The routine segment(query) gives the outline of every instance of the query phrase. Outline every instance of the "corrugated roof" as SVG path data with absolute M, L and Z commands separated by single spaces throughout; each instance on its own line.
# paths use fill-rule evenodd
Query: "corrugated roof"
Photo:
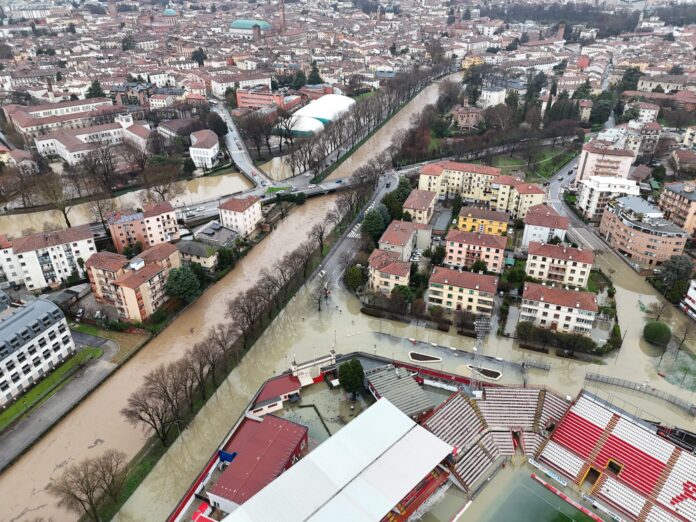
M 379 396 L 387 399 L 409 417 L 417 416 L 430 410 L 435 406 L 430 398 L 410 375 L 408 371 L 402 368 L 396 368 L 390 364 L 366 372 L 366 377 Z

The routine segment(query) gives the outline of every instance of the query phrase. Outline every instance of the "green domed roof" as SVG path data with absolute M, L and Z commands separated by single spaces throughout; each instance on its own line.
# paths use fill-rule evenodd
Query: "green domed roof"
M 166 8 L 163 13 L 164 16 L 176 16 L 177 14 L 175 10 L 170 8 Z
M 233 29 L 244 29 L 251 30 L 255 25 L 259 26 L 261 30 L 269 30 L 272 26 L 267 22 L 263 20 L 247 19 L 239 19 L 234 21 L 229 25 Z

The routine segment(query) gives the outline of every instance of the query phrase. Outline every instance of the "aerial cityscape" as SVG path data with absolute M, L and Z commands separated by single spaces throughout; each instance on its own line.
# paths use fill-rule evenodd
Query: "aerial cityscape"
M 483 0 L 247 0 L 0 0 L 0 504 L 0 521 L 241 522 L 343 521 L 348 522 L 696 522 L 696 3 L 692 0 Z

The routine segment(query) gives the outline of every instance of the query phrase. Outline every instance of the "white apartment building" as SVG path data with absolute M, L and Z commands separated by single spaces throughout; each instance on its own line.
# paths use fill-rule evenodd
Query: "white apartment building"
M 231 198 L 221 203 L 219 207 L 220 215 L 220 221 L 223 226 L 233 230 L 245 237 L 250 235 L 257 227 L 263 218 L 261 208 L 261 198 L 254 196 L 248 196 L 244 198 Z
M 590 334 L 598 309 L 595 293 L 576 290 L 570 290 L 533 283 L 525 283 L 524 287 L 520 317 L 520 322 L 531 322 L 536 326 L 560 332 L 586 335 Z
M 686 146 L 691 148 L 696 147 L 696 126 L 689 126 L 685 132 L 684 138 L 682 143 Z
M 9 297 L 0 290 L 0 407 L 4 407 L 19 397 L 73 353 L 76 349 L 65 318 L 60 309 L 50 301 L 43 299 L 32 301 L 23 306 L 12 307 Z
M 493 310 L 498 280 L 497 276 L 469 272 L 440 267 L 435 267 L 429 281 L 427 300 L 428 305 L 438 305 L 452 311 L 467 311 L 479 315 L 490 316 Z
M 266 73 L 261 73 L 253 72 L 244 74 L 232 75 L 220 75 L 211 77 L 211 91 L 213 95 L 219 99 L 224 99 L 226 89 L 229 87 L 236 88 L 245 88 L 263 85 L 271 90 L 271 76 Z
M 638 112 L 638 122 L 645 123 L 656 122 L 659 114 L 660 108 L 658 105 L 652 103 L 642 102 L 634 102 L 627 105 L 626 109 L 635 108 Z
M 570 286 L 583 288 L 587 285 L 594 260 L 594 255 L 592 251 L 582 249 L 536 242 L 530 242 L 528 250 L 528 256 L 525 268 L 526 275 L 534 278 L 566 286 Z
M 486 86 L 482 89 L 480 97 L 477 102 L 478 106 L 484 109 L 505 103 L 506 94 L 506 90 L 501 87 Z
M 556 238 L 564 242 L 569 224 L 569 218 L 560 215 L 549 205 L 541 204 L 530 207 L 524 218 L 525 227 L 523 232 L 522 249 L 527 248 L 531 242 L 540 242 L 547 243 Z
M 575 178 L 573 183 L 577 186 L 581 181 L 593 176 L 598 176 L 628 178 L 630 168 L 635 159 L 635 153 L 629 150 L 620 148 L 613 148 L 613 143 L 598 140 L 594 140 L 584 145 L 581 153 Z
M 207 129 L 203 129 L 190 134 L 191 144 L 189 150 L 191 159 L 198 168 L 211 169 L 217 162 L 217 158 L 219 154 L 219 145 L 218 136 L 212 131 Z
M 686 294 L 680 304 L 680 308 L 686 313 L 693 319 L 696 319 L 696 280 L 691 280 L 689 288 Z
M 579 190 L 576 205 L 584 216 L 591 221 L 599 221 L 609 201 L 617 197 L 629 195 L 636 196 L 640 196 L 640 189 L 638 185 L 635 181 L 619 177 L 603 176 L 592 176 L 581 181 L 578 185 Z
M 80 277 L 84 277 L 85 273 L 78 260 L 86 261 L 96 250 L 93 235 L 89 225 L 83 225 L 56 231 L 38 233 L 28 236 L 12 239 L 5 239 L 2 245 L 2 269 L 7 279 L 14 283 L 24 283 L 28 290 L 37 291 L 50 286 L 56 286 L 67 280 L 73 273 L 77 273 Z

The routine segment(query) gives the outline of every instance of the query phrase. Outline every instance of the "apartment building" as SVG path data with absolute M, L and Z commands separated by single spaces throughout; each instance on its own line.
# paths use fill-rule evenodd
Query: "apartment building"
M 593 100 L 579 100 L 579 115 L 581 123 L 589 123 L 592 110 L 593 106 Z
M 659 208 L 636 196 L 625 196 L 610 201 L 603 215 L 600 223 L 599 232 L 615 251 L 629 259 L 638 267 L 642 269 L 653 268 L 673 256 L 682 254 L 685 247 L 688 235 L 685 230 L 665 219 Z
M 153 204 L 145 204 L 142 211 L 124 210 L 110 213 L 107 218 L 112 240 L 117 252 L 122 254 L 126 248 L 131 247 L 138 243 L 145 249 L 164 242 L 175 241 L 180 238 L 179 227 L 176 217 L 176 213 L 170 202 L 161 202 Z
M 237 108 L 250 108 L 255 110 L 274 105 L 279 108 L 288 111 L 300 106 L 303 97 L 296 95 L 292 95 L 278 91 L 274 91 L 262 86 L 260 87 L 254 87 L 246 89 L 236 89 Z
M 611 177 L 628 178 L 630 168 L 635 159 L 635 155 L 632 151 L 621 148 L 614 148 L 612 143 L 595 139 L 584 145 L 581 153 L 575 178 L 573 183 L 577 186 L 581 181 L 593 176 L 604 176 Z
M 592 251 L 583 249 L 537 242 L 530 242 L 528 249 L 528 256 L 525 271 L 528 276 L 541 280 L 565 286 L 570 286 L 583 288 L 587 285 L 594 260 L 594 255 Z
M 510 214 L 506 212 L 501 212 L 481 207 L 468 207 L 462 207 L 459 213 L 457 226 L 459 230 L 498 235 L 504 235 L 507 231 L 510 218 Z
M 2 255 L 2 271 L 5 278 L 15 284 L 24 283 L 29 291 L 38 291 L 48 287 L 58 286 L 74 274 L 84 278 L 84 272 L 79 260 L 87 260 L 96 250 L 93 235 L 88 224 L 55 231 L 38 233 L 14 239 L 5 238 L 0 244 Z
M 542 204 L 530 207 L 524 219 L 524 228 L 521 248 L 527 248 L 531 242 L 540 242 L 547 243 L 556 238 L 561 241 L 565 241 L 565 239 L 569 224 L 569 218 L 560 215 L 551 205 Z
M 418 189 L 434 192 L 440 196 L 452 198 L 456 195 L 460 195 L 464 201 L 482 202 L 491 201 L 491 182 L 500 175 L 500 169 L 476 164 L 447 161 L 443 161 L 423 166 L 420 173 Z
M 640 189 L 636 181 L 619 177 L 603 176 L 592 176 L 581 181 L 578 185 L 578 194 L 576 206 L 583 216 L 589 220 L 595 222 L 600 221 L 603 213 L 609 201 L 618 197 L 625 196 L 640 196 Z
M 410 279 L 410 263 L 401 260 L 399 252 L 376 249 L 371 254 L 368 261 L 368 289 L 372 292 L 386 295 L 390 295 L 395 286 L 400 285 L 408 286 Z
M 198 168 L 211 169 L 217 162 L 219 151 L 219 143 L 218 136 L 212 131 L 207 129 L 203 129 L 190 134 L 191 145 L 189 151 L 191 159 Z
M 17 399 L 37 382 L 47 375 L 67 358 L 75 352 L 76 348 L 63 313 L 55 304 L 47 300 L 40 298 L 20 306 L 13 306 L 8 295 L 0 290 L 0 407 L 4 407 Z
M 413 189 L 402 206 L 403 212 L 408 212 L 414 222 L 422 224 L 428 224 L 433 216 L 437 195 L 435 192 Z
M 258 226 L 263 218 L 261 207 L 261 198 L 257 196 L 249 196 L 242 198 L 231 198 L 219 204 L 220 221 L 223 226 L 234 231 L 245 237 L 249 236 Z
M 638 111 L 638 122 L 645 123 L 656 122 L 657 120 L 660 109 L 660 106 L 655 104 L 646 102 L 636 101 L 626 105 L 625 109 L 634 109 Z
M 161 243 L 144 251 L 129 261 L 124 255 L 100 253 L 87 261 L 88 275 L 91 286 L 98 301 L 115 306 L 121 321 L 142 323 L 169 300 L 164 288 L 170 271 L 181 266 L 181 256 L 176 246 L 169 243 Z
M 536 326 L 564 333 L 590 335 L 598 309 L 595 293 L 566 289 L 528 282 L 524 285 L 520 315 L 520 322 L 531 322 Z
M 539 186 L 535 184 L 525 182 L 517 178 L 510 176 L 500 176 L 491 182 L 491 190 L 490 207 L 498 211 L 509 212 L 512 218 L 517 219 L 524 219 L 529 209 L 534 206 L 543 204 L 546 197 L 545 191 Z
M 467 311 L 478 315 L 491 316 L 493 310 L 498 280 L 496 276 L 463 271 L 440 267 L 434 267 L 429 282 L 427 300 L 428 305 L 438 305 L 452 311 Z
M 397 253 L 401 261 L 409 262 L 414 249 L 426 250 L 430 245 L 431 239 L 431 229 L 428 225 L 412 222 L 393 220 L 378 241 L 378 246 L 380 250 Z
M 479 260 L 485 262 L 489 272 L 500 273 L 504 266 L 504 251 L 507 242 L 506 238 L 498 235 L 482 234 L 451 229 L 446 236 L 446 249 L 445 264 L 451 267 L 469 267 Z
M 134 122 L 131 115 L 117 115 L 114 122 L 105 124 L 72 129 L 64 129 L 44 135 L 35 137 L 34 141 L 38 152 L 43 156 L 50 157 L 58 157 L 71 165 L 76 165 L 95 149 L 103 147 L 110 147 L 122 144 L 126 142 L 133 144 L 143 151 L 147 149 L 150 132 L 149 124 L 144 121 Z
M 658 205 L 664 214 L 664 217 L 683 229 L 692 236 L 696 231 L 696 183 L 690 182 L 682 182 L 666 183 L 663 188 L 658 200 Z
M 682 144 L 690 148 L 696 147 L 696 125 L 690 126 L 686 129 L 684 137 Z

